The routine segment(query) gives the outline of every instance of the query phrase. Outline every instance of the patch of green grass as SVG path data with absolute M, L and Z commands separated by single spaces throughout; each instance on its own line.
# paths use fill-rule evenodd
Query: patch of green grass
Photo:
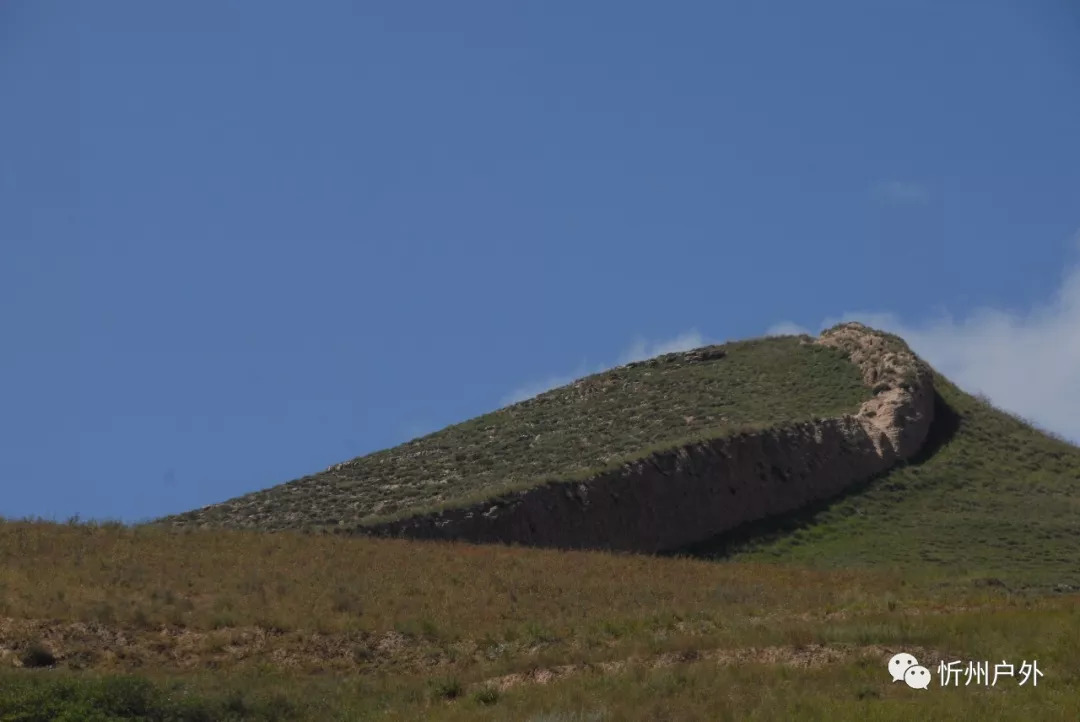
M 871 396 L 859 372 L 842 351 L 791 337 L 773 337 L 725 344 L 621 366 L 403 444 L 359 458 L 317 474 L 209 507 L 160 520 L 174 525 L 205 524 L 272 530 L 291 528 L 314 530 L 351 529 L 363 523 L 486 498 L 556 480 L 581 479 L 658 450 L 667 450 L 697 440 L 727 436 L 742 430 L 849 413 Z
M 432 689 L 435 698 L 451 700 L 456 699 L 464 694 L 464 687 L 458 679 L 452 678 L 437 679 L 433 682 Z
M 813 567 L 873 567 L 891 565 L 912 569 L 938 568 L 961 577 L 1016 587 L 1032 586 L 1080 590 L 1080 455 L 1080 448 L 1033 428 L 1030 424 L 962 391 L 938 374 L 934 382 L 940 396 L 931 446 L 923 458 L 893 470 L 858 490 L 820 508 L 762 525 L 763 534 L 742 534 L 740 541 L 721 544 L 725 558 L 741 560 L 775 560 Z
M 486 687 L 474 693 L 473 697 L 478 704 L 489 706 L 497 703 L 500 695 L 496 689 L 490 687 Z
M 4 671 L 0 676 L 0 722 L 118 722 L 125 720 L 144 722 L 279 722 L 302 719 L 296 706 L 279 697 L 247 695 L 236 690 L 214 696 L 186 693 L 181 686 L 155 684 L 148 679 L 134 676 L 91 676 L 69 675 L 49 677 Z

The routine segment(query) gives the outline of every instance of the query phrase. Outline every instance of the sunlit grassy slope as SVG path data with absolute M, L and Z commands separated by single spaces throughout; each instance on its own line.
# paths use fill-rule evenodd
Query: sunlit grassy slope
M 837 349 L 805 343 L 799 337 L 774 337 L 715 346 L 624 365 L 384 451 L 357 458 L 339 467 L 207 508 L 171 517 L 165 521 L 260 529 L 352 527 L 375 515 L 386 516 L 464 499 L 478 500 L 509 488 L 525 487 L 548 479 L 580 477 L 646 455 L 651 450 L 673 447 L 691 439 L 720 437 L 738 430 L 850 412 L 871 395 L 856 367 Z
M 927 449 L 919 458 L 848 494 L 844 498 L 775 523 L 764 524 L 698 550 L 749 560 L 779 560 L 816 567 L 851 567 L 896 564 L 914 568 L 935 566 L 966 574 L 984 574 L 1017 585 L 1080 585 L 1080 448 L 1043 433 L 959 389 L 939 375 L 934 380 L 939 393 L 938 417 Z

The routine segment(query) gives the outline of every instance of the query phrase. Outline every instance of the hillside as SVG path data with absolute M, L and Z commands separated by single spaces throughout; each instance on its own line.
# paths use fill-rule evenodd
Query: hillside
M 915 459 L 833 501 L 768 524 L 761 524 L 697 548 L 694 553 L 746 560 L 776 560 L 816 567 L 846 567 L 900 565 L 908 568 L 943 567 L 963 574 L 1007 581 L 1012 584 L 1080 591 L 1080 447 L 1032 427 L 1028 422 L 993 407 L 988 401 L 967 394 L 938 374 L 934 384 L 938 394 L 935 422 L 926 446 Z
M 830 497 L 854 483 L 866 480 L 918 452 L 932 420 L 933 392 L 929 370 L 897 339 L 857 324 L 841 324 L 818 338 L 772 338 L 703 348 L 621 367 L 389 450 L 339 464 L 320 474 L 162 521 L 174 526 L 197 525 L 279 530 L 284 528 L 578 548 L 666 551 Z
M 269 530 L 359 526 L 381 517 L 418 513 L 440 505 L 452 505 L 493 497 L 509 489 L 531 488 L 551 479 L 583 479 L 660 449 L 672 448 L 695 439 L 723 438 L 744 430 L 847 413 L 872 396 L 855 367 L 838 348 L 807 344 L 792 336 L 728 343 L 624 365 L 397 446 L 336 465 L 323 472 L 164 520 L 175 525 L 202 524 Z

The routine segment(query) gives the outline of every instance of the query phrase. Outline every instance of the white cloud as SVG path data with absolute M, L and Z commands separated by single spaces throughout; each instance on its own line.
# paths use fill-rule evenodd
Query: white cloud
M 892 205 L 921 205 L 927 203 L 931 197 L 927 188 L 920 183 L 896 180 L 891 180 L 877 183 L 873 189 L 874 196 L 879 200 Z
M 669 339 L 652 343 L 640 338 L 634 341 L 627 350 L 622 353 L 616 363 L 612 364 L 590 366 L 584 363 L 580 364 L 577 371 L 572 374 L 551 376 L 544 380 L 524 384 L 502 398 L 500 403 L 504 406 L 531 398 L 549 390 L 569 384 L 576 380 L 605 370 L 612 367 L 669 353 L 694 349 L 709 344 L 697 330 L 689 330 Z
M 968 392 L 986 394 L 996 405 L 1024 416 L 1043 427 L 1080 443 L 1080 342 L 1080 263 L 1065 275 L 1052 298 L 1043 305 L 1027 310 L 983 308 L 959 318 L 950 315 L 910 322 L 886 311 L 876 310 L 848 312 L 837 318 L 824 319 L 820 330 L 841 321 L 854 320 L 901 335 L 921 357 Z M 652 343 L 638 339 L 618 359 L 619 364 L 706 345 L 711 342 L 693 329 L 669 339 Z M 582 365 L 572 374 L 558 375 L 522 386 L 503 398 L 503 404 L 515 403 L 610 367 L 615 364 Z M 798 324 L 786 322 L 770 326 L 766 335 L 790 335 L 814 332 Z
M 501 406 L 505 406 L 531 398 L 552 389 L 567 385 L 578 379 L 603 371 L 606 367 L 594 364 L 590 365 L 586 361 L 582 361 L 574 372 L 567 374 L 552 375 L 542 380 L 533 381 L 520 386 L 508 394 L 504 395 L 500 401 Z
M 900 335 L 922 357 L 943 374 L 969 392 L 985 394 L 998 406 L 1030 419 L 1040 426 L 1080 443 L 1080 268 L 1079 264 L 1068 272 L 1050 302 L 1025 312 L 985 308 L 959 319 L 947 315 L 922 322 L 905 322 L 891 313 L 873 312 L 848 312 L 838 319 L 827 319 L 821 326 L 826 328 L 840 321 L 853 320 Z
M 592 372 L 585 372 L 580 374 L 557 376 L 551 376 L 544 380 L 531 382 L 523 385 L 503 397 L 499 403 L 503 406 L 510 405 L 536 396 L 546 391 L 566 385 L 584 376 L 588 376 Z
M 406 440 L 410 440 L 422 437 L 434 432 L 439 429 L 427 421 L 413 420 L 402 425 L 401 430 L 401 435 Z
M 650 345 L 647 341 L 639 338 L 621 355 L 619 365 L 651 358 L 665 354 L 689 350 L 708 345 L 702 335 L 694 329 L 680 334 L 668 340 L 658 342 Z

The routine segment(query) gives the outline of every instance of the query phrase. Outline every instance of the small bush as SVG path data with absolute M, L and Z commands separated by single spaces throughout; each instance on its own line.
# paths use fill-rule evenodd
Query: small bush
M 440 679 L 434 683 L 434 692 L 437 697 L 445 699 L 456 699 L 461 696 L 463 692 L 463 688 L 460 682 L 455 678 Z
M 49 649 L 39 642 L 31 642 L 20 656 L 20 660 L 23 666 L 29 668 L 50 667 L 56 665 L 56 658 Z
M 499 698 L 498 690 L 493 687 L 486 687 L 474 693 L 474 698 L 477 703 L 487 706 L 495 704 Z

